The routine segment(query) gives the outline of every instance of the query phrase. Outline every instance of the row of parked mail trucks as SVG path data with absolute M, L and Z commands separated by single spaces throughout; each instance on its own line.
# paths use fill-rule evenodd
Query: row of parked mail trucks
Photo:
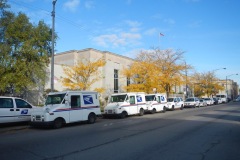
M 150 113 L 160 112 L 164 112 L 168 109 L 171 109 L 172 106 L 167 104 L 167 99 L 165 94 L 146 94 L 142 92 L 119 93 L 113 94 L 109 97 L 107 105 L 104 109 L 103 113 L 101 113 L 99 99 L 99 93 L 92 91 L 65 91 L 63 92 L 55 92 L 49 93 L 46 99 L 45 105 L 42 107 L 34 107 L 29 103 L 19 98 L 9 97 L 0 97 L 0 123 L 13 122 L 24 121 L 31 120 L 30 125 L 35 126 L 52 126 L 55 128 L 60 128 L 65 124 L 82 121 L 88 121 L 88 123 L 94 123 L 97 116 L 101 116 L 106 117 L 115 116 L 123 118 L 129 115 L 135 115 L 137 114 L 141 116 L 146 112 L 152 112 Z

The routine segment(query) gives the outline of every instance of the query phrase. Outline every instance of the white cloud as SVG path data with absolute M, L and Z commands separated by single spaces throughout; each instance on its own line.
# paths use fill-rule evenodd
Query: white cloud
M 69 10 L 73 12 L 75 12 L 76 11 L 78 6 L 79 6 L 80 2 L 80 0 L 68 0 L 68 1 L 64 3 L 64 9 Z
M 156 28 L 152 28 L 147 30 L 144 32 L 144 34 L 150 36 L 155 35 L 159 32 L 158 31 Z
M 137 27 L 141 26 L 141 23 L 137 21 L 128 20 L 124 21 L 131 27 Z
M 199 21 L 195 21 L 189 24 L 188 26 L 191 28 L 197 28 L 201 26 L 202 21 L 198 20 Z
M 90 9 L 95 8 L 95 5 L 93 1 L 86 1 L 85 3 L 85 7 L 88 9 Z
M 137 33 L 125 33 L 125 32 L 118 35 L 116 34 L 107 34 L 98 36 L 93 38 L 93 42 L 97 44 L 96 45 L 103 47 L 122 47 L 130 45 L 135 45 L 139 44 L 139 40 L 141 39 L 141 35 Z
M 137 21 L 126 20 L 125 22 L 130 28 L 130 32 L 138 32 L 141 28 L 139 27 L 143 24 Z
M 126 3 L 127 5 L 131 5 L 132 1 L 133 0 L 126 0 Z
M 191 2 L 195 3 L 196 2 L 200 2 L 200 0 L 183 0 L 186 2 L 190 2 L 191 4 Z
M 164 22 L 172 25 L 175 24 L 175 20 L 168 18 L 170 19 L 164 19 Z
M 133 39 L 131 40 L 136 39 L 140 39 L 141 37 L 141 35 L 137 33 L 122 33 L 121 36 L 122 38 L 127 39 Z
M 156 14 L 151 17 L 154 19 L 162 19 L 164 17 L 160 14 Z

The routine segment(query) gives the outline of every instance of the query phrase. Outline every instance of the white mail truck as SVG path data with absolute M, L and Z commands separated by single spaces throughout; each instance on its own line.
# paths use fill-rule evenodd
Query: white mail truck
M 31 117 L 31 111 L 32 113 L 35 108 L 38 108 L 32 105 L 28 102 L 20 98 L 16 97 L 12 97 L 0 96 L 0 124 L 3 123 L 21 122 L 26 121 L 30 121 Z
M 41 110 L 36 111 L 31 114 L 31 121 L 30 125 L 35 126 L 43 125 L 44 126 L 53 126 L 53 128 L 60 128 L 65 124 L 76 122 L 84 121 L 88 121 L 88 123 L 95 123 L 96 117 L 101 114 L 99 100 L 99 96 L 97 92 L 91 91 L 66 91 L 62 92 L 55 92 L 49 93 L 46 100 L 45 105 Z
M 145 97 L 145 93 L 141 92 L 132 92 L 128 93 L 120 93 L 112 94 L 109 98 L 109 100 L 107 106 L 105 107 L 103 117 L 117 116 L 121 118 L 124 118 L 129 115 L 133 115 L 137 114 L 141 116 L 144 115 L 144 110 L 146 110 L 146 104 Z
M 145 112 L 155 113 L 158 112 L 162 112 L 164 113 L 166 111 L 167 107 L 167 99 L 165 95 L 163 94 L 147 94 L 145 97 L 147 106 L 147 110 Z

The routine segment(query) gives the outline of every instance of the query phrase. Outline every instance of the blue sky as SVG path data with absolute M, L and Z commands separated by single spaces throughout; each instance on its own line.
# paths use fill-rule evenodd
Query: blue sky
M 221 79 L 225 79 L 229 75 L 239 73 L 239 75 L 233 75 L 228 77 L 240 83 L 240 12 L 239 8 L 240 4 L 240 0 L 58 0 L 56 3 L 56 15 L 55 30 L 60 38 L 57 40 L 56 53 L 72 50 L 79 50 L 87 48 L 92 48 L 103 51 L 108 51 L 133 58 L 141 50 L 148 50 L 155 46 L 161 49 L 173 48 L 171 49 L 185 51 L 184 55 L 187 63 L 195 67 L 196 72 L 207 72 L 226 67 L 226 70 L 220 70 L 216 71 L 216 76 Z M 51 28 L 52 22 L 51 14 L 52 8 L 52 0 L 8 0 L 12 11 L 18 12 L 20 11 L 26 13 L 32 22 L 36 23 L 40 20 L 44 20 Z M 165 36 L 158 36 L 161 32 Z

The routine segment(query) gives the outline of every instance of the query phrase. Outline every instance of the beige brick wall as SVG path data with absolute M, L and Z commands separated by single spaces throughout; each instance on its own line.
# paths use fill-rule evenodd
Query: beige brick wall
M 96 50 L 94 49 L 85 49 L 83 50 L 73 50 L 56 54 L 54 58 L 55 62 L 54 72 L 55 78 L 56 80 L 54 84 L 54 88 L 59 91 L 66 90 L 62 85 L 59 80 L 61 77 L 65 77 L 62 68 L 62 64 L 71 66 L 77 64 L 79 60 L 80 61 L 85 60 L 95 61 L 103 57 L 106 61 L 106 65 L 103 67 L 99 69 L 103 77 L 102 79 L 97 82 L 93 84 L 90 90 L 94 90 L 92 89 L 97 88 L 103 87 L 106 89 L 106 93 L 105 93 L 101 96 L 105 97 L 114 92 L 114 69 L 117 69 L 119 73 L 119 92 L 123 92 L 123 87 L 126 86 L 127 82 L 127 78 L 122 75 L 121 74 L 123 68 L 125 67 L 129 67 L 134 60 L 130 58 L 116 54 L 109 52 Z M 46 85 L 46 89 L 51 87 L 50 86 L 50 80 Z M 50 66 L 48 67 L 49 71 L 50 71 Z M 50 77 L 50 72 L 48 72 L 48 73 Z

